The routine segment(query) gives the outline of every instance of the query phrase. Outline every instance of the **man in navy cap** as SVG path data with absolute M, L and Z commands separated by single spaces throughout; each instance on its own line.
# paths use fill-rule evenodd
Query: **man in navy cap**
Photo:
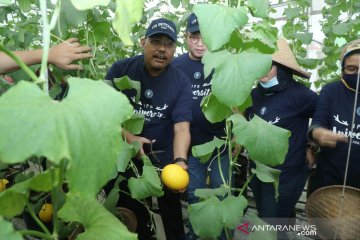
M 137 141 L 141 146 L 138 154 L 143 155 L 146 144 L 151 146 L 151 152 L 157 152 L 156 157 L 149 155 L 153 164 L 161 168 L 170 163 L 176 163 L 187 170 L 187 154 L 190 143 L 189 123 L 192 119 L 192 104 L 191 85 L 187 76 L 179 70 L 170 64 L 173 58 L 176 46 L 177 33 L 175 24 L 167 19 L 161 18 L 151 22 L 146 32 L 145 37 L 141 39 L 141 45 L 143 49 L 143 54 L 118 61 L 112 65 L 105 78 L 112 81 L 126 75 L 131 79 L 140 82 L 141 86 L 140 100 L 135 102 L 136 91 L 133 89 L 121 91 L 128 97 L 134 108 L 134 112 L 144 115 L 145 121 L 141 134 L 135 135 L 125 131 L 125 137 L 128 144 Z M 160 214 L 162 218 L 167 239 L 184 239 L 184 233 L 179 194 L 168 190 L 164 189 L 164 196 L 158 198 Z M 147 210 L 139 211 L 143 207 L 135 201 L 128 200 L 132 203 L 125 206 L 137 213 L 139 239 L 151 239 L 146 233 L 150 224 Z M 120 205 L 127 196 L 122 195 L 119 199 Z
M 210 123 L 205 117 L 201 109 L 200 105 L 203 98 L 210 94 L 211 90 L 211 75 L 204 79 L 203 65 L 201 60 L 207 49 L 202 39 L 199 27 L 198 19 L 193 12 L 188 18 L 186 32 L 185 36 L 189 51 L 174 59 L 173 64 L 186 74 L 190 78 L 192 86 L 192 102 L 193 121 L 191 125 L 191 146 L 200 145 L 213 140 L 214 137 L 221 138 L 225 136 L 225 122 L 215 123 Z M 206 182 L 207 176 L 209 176 L 211 188 L 217 188 L 224 184 L 220 171 L 222 171 L 225 180 L 228 181 L 229 177 L 229 161 L 228 152 L 223 146 L 220 150 L 221 153 L 220 158 L 221 170 L 218 163 L 217 150 L 215 150 L 209 161 L 205 163 L 201 163 L 200 159 L 195 157 L 189 152 L 188 170 L 190 177 L 190 181 L 187 190 L 187 199 L 190 204 L 196 203 L 200 199 L 193 194 L 197 188 L 207 188 Z M 186 236 L 186 240 L 197 239 L 197 238 L 190 225 L 189 232 Z M 225 239 L 225 233 L 219 239 Z

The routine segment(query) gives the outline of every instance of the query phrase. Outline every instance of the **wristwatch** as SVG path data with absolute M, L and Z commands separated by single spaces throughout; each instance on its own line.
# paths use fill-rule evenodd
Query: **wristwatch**
M 185 162 L 183 163 L 187 164 L 187 159 L 179 157 L 180 158 L 175 158 L 174 161 L 176 163 L 181 162 Z
M 317 153 L 320 149 L 321 148 L 317 145 L 313 143 L 309 143 L 308 142 L 307 147 L 310 149 L 315 153 Z

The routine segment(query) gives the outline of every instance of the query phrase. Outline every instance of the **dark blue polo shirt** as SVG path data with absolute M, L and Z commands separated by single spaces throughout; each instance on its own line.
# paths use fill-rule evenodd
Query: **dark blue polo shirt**
M 204 79 L 203 64 L 199 61 L 193 60 L 189 57 L 189 53 L 186 53 L 174 59 L 173 64 L 177 67 L 188 76 L 191 82 L 192 92 L 192 102 L 193 121 L 191 125 L 191 145 L 193 146 L 202 144 L 213 140 L 214 136 L 220 138 L 226 135 L 224 130 L 225 126 L 225 122 L 217 123 L 211 123 L 207 120 L 202 111 L 200 105 L 202 98 L 208 95 L 211 91 L 211 75 Z
M 335 148 L 321 147 L 321 151 L 318 157 L 317 168 L 314 183 L 316 188 L 331 185 L 343 184 L 345 173 L 346 161 L 348 153 L 349 143 L 352 143 L 348 170 L 347 185 L 360 188 L 360 96 L 358 96 L 354 125 L 354 131 L 351 131 L 351 126 L 355 96 L 354 92 L 346 88 L 342 82 L 338 81 L 326 85 L 321 91 L 319 98 L 319 102 L 314 115 L 311 127 L 318 126 L 326 128 L 331 130 L 335 133 L 351 137 L 348 143 L 344 143 L 338 142 Z
M 317 94 L 306 87 L 294 81 L 292 81 L 284 91 L 276 92 L 271 95 L 263 95 L 258 88 L 253 89 L 251 96 L 252 96 L 253 106 L 248 109 L 246 113 L 248 119 L 252 118 L 255 114 L 272 124 L 290 131 L 292 136 L 289 139 L 289 148 L 284 163 L 280 166 L 275 167 L 281 170 L 280 180 L 285 181 L 291 178 L 293 174 L 305 168 L 306 162 L 307 134 L 309 123 L 309 118 L 312 117 L 316 107 L 318 96 Z
M 191 107 L 192 103 L 191 94 L 191 85 L 189 80 L 186 75 L 170 64 L 161 75 L 156 77 L 150 76 L 144 68 L 144 59 L 143 55 L 137 56 L 118 61 L 112 65 L 104 79 L 111 80 L 127 75 L 130 79 L 141 82 L 141 90 L 140 101 L 137 103 L 135 102 L 136 90 L 132 89 L 122 91 L 129 99 L 134 108 L 134 111 L 145 116 L 145 122 L 144 127 L 140 135 L 151 140 L 157 139 L 153 146 L 153 151 L 160 150 L 166 152 L 156 154 L 161 163 L 159 165 L 154 158 L 151 158 L 153 163 L 161 166 L 165 165 L 173 160 L 173 144 L 174 132 L 173 127 L 175 123 L 187 121 L 192 121 L 192 112 Z M 117 108 L 122 106 L 113 106 Z

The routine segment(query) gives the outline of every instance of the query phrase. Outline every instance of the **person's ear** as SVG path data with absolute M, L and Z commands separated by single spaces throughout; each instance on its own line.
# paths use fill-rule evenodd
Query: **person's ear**
M 141 48 L 142 47 L 144 47 L 146 39 L 143 37 L 142 37 L 140 41 Z

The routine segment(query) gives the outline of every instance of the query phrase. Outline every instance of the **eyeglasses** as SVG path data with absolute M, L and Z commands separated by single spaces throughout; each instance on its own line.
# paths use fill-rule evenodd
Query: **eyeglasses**
M 155 48 L 157 48 L 155 49 L 162 47 L 160 46 L 164 46 L 167 49 L 171 50 L 175 48 L 175 42 L 174 42 L 170 40 L 154 38 L 148 38 L 150 44 Z
M 201 39 L 202 42 L 202 40 L 201 36 L 197 35 L 188 35 L 189 38 L 191 43 L 193 44 L 197 44 Z
M 357 66 L 351 65 L 350 65 L 343 67 L 343 69 L 344 73 L 349 74 L 354 74 L 359 72 L 359 67 Z

